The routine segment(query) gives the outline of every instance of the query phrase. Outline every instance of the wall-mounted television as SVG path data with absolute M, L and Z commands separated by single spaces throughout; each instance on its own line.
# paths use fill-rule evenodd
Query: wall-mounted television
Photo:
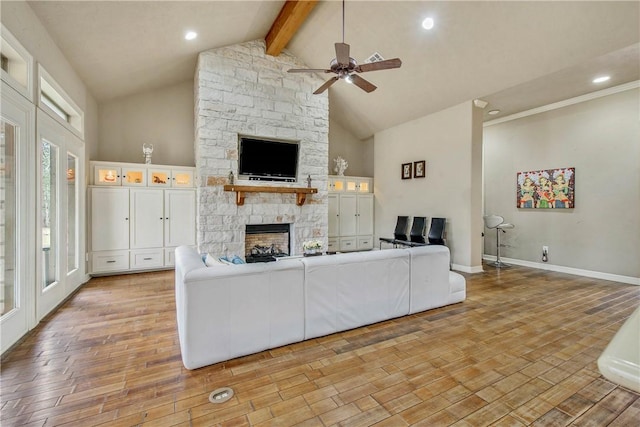
M 260 139 L 252 137 L 240 137 L 239 142 L 239 163 L 238 174 L 240 178 L 255 180 L 266 180 L 296 182 L 299 148 L 298 142 L 292 142 Z

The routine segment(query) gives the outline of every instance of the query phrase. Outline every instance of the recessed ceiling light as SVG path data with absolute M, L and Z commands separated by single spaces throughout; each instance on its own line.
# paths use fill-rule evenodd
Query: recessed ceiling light
M 492 115 L 496 115 L 500 113 L 500 110 L 496 109 L 492 110 L 491 110 L 486 114 Z
M 185 35 L 185 39 L 188 40 L 195 40 L 193 39 L 197 38 L 197 33 L 193 31 L 188 31 Z
M 608 81 L 610 78 L 610 76 L 601 76 L 596 78 L 591 82 L 596 83 L 602 83 Z
M 434 26 L 434 22 L 433 18 L 429 17 L 426 17 L 422 22 L 422 27 L 427 30 L 431 30 Z

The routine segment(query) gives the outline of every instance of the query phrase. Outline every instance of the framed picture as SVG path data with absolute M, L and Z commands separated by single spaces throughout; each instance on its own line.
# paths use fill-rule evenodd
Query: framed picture
M 557 169 L 552 169 L 522 172 L 517 172 L 517 185 L 516 189 L 517 195 L 517 208 L 528 209 L 569 209 L 575 207 L 575 168 L 561 168 Z
M 412 163 L 404 163 L 406 164 L 402 164 L 402 179 L 411 179 L 412 177 Z
M 422 160 L 424 161 L 418 161 L 414 162 L 414 177 L 417 178 L 424 178 L 426 175 L 425 167 L 426 165 L 426 161 Z

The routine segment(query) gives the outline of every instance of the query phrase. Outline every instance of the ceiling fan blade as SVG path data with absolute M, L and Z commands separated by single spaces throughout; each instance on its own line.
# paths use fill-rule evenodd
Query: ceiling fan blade
M 338 80 L 339 80 L 339 76 L 335 76 L 325 82 L 321 87 L 316 90 L 313 94 L 320 94 L 330 87 L 330 86 Z
M 368 93 L 369 93 L 377 89 L 377 87 L 368 81 L 364 79 L 358 75 L 354 74 L 353 74 L 349 77 L 351 77 L 353 84 L 354 84 L 362 89 Z
M 337 62 L 341 65 L 348 66 L 350 61 L 350 45 L 343 43 L 335 43 L 336 57 Z
M 331 70 L 323 69 L 290 69 L 286 72 L 293 73 L 313 72 L 323 73 L 327 73 L 332 72 Z
M 355 71 L 360 73 L 364 72 L 381 70 L 397 68 L 400 68 L 402 62 L 398 57 L 393 59 L 386 60 L 375 62 L 362 64 L 356 67 Z

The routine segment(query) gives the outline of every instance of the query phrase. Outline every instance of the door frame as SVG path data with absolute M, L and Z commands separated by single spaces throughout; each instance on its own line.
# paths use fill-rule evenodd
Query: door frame
M 16 190 L 17 198 L 16 211 L 20 213 L 16 215 L 16 285 L 15 308 L 0 318 L 0 353 L 3 353 L 27 332 L 37 324 L 35 309 L 34 270 L 28 267 L 35 265 L 34 255 L 34 236 L 35 210 L 33 206 L 35 184 L 33 180 L 34 175 L 33 146 L 35 131 L 35 106 L 2 80 L 0 87 L 2 92 L 1 103 L 1 110 L 2 119 L 18 126 L 18 139 L 15 152 L 17 157 L 16 170 Z

